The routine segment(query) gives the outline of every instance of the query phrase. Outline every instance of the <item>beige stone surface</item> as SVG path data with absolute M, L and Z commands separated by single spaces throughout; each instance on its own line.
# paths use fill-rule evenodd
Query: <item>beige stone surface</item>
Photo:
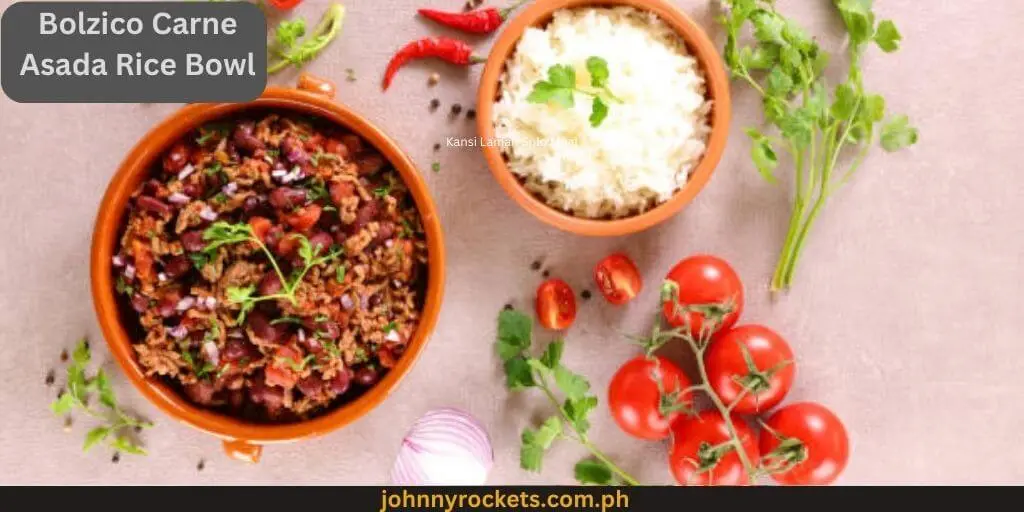
M 507 301 L 527 308 L 540 276 L 528 268 L 534 259 L 578 288 L 592 288 L 590 267 L 611 250 L 626 250 L 637 262 L 649 285 L 637 302 L 618 310 L 597 299 L 582 303 L 578 323 L 567 334 L 566 363 L 588 375 L 602 395 L 615 368 L 635 352 L 619 334 L 645 329 L 656 300 L 656 284 L 675 261 L 695 252 L 712 252 L 730 260 L 745 280 L 749 296 L 744 321 L 770 324 L 790 341 L 800 361 L 796 384 L 788 400 L 817 400 L 836 410 L 849 428 L 853 455 L 841 483 L 1024 483 L 1024 451 L 1017 446 L 1024 424 L 1019 373 L 1024 363 L 1024 264 L 1024 174 L 1020 170 L 1020 120 L 1024 114 L 1024 41 L 1019 37 L 1024 1 L 876 1 L 881 16 L 895 18 L 904 34 L 903 51 L 890 57 L 873 50 L 865 61 L 868 85 L 921 128 L 921 143 L 894 156 L 872 151 L 857 178 L 831 201 L 813 233 L 793 292 L 772 300 L 766 288 L 789 214 L 787 187 L 767 185 L 752 168 L 742 128 L 760 120 L 760 108 L 748 89 L 735 90 L 734 122 L 727 153 L 709 186 L 685 211 L 659 227 L 633 237 L 586 239 L 547 228 L 516 206 L 493 180 L 478 149 L 448 148 L 434 156 L 431 146 L 449 136 L 473 136 L 473 123 L 426 112 L 429 99 L 472 105 L 478 74 L 434 64 L 411 64 L 386 96 L 377 87 L 389 52 L 413 37 L 444 32 L 413 17 L 416 6 L 458 7 L 460 0 L 351 0 L 343 36 L 308 68 L 339 83 L 339 98 L 390 133 L 419 165 L 439 207 L 450 254 L 446 297 L 435 335 L 417 365 L 389 400 L 356 424 L 313 441 L 268 447 L 258 466 L 228 461 L 216 440 L 160 414 L 120 376 L 99 335 L 89 294 L 87 263 L 93 217 L 108 180 L 124 154 L 146 130 L 179 106 L 158 104 L 20 105 L 0 97 L 0 374 L 0 483 L 206 484 L 225 483 L 376 484 L 384 482 L 404 429 L 432 406 L 458 406 L 473 412 L 489 428 L 497 459 L 490 483 L 571 483 L 571 466 L 585 451 L 567 441 L 554 447 L 541 476 L 520 471 L 517 460 L 519 431 L 544 405 L 539 395 L 507 396 L 492 347 L 496 313 Z M 97 358 L 114 371 L 116 388 L 125 403 L 158 423 L 144 438 L 151 455 L 112 463 L 106 450 L 80 451 L 88 420 L 79 417 L 70 435 L 46 408 L 58 389 L 43 384 L 48 369 L 61 369 L 57 354 L 85 333 L 93 339 Z M 619 432 L 603 407 L 595 415 L 593 438 L 645 482 L 669 483 L 664 444 L 639 442 Z M 780 0 L 781 9 L 800 17 L 830 50 L 838 50 L 840 29 L 824 1 Z M 706 0 L 677 1 L 718 38 Z M 298 12 L 316 18 L 325 4 L 307 0 Z M 441 85 L 427 89 L 427 75 L 440 70 Z M 359 81 L 346 83 L 345 68 L 354 68 Z M 292 84 L 295 75 L 283 74 L 271 81 Z M 434 159 L 442 162 L 440 173 L 428 172 Z

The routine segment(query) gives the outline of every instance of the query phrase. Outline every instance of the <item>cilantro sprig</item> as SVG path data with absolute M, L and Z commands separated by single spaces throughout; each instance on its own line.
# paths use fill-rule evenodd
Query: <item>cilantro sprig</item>
M 547 80 L 543 80 L 536 83 L 527 98 L 528 103 L 553 104 L 569 109 L 575 106 L 575 93 L 583 94 L 592 98 L 592 108 L 589 120 L 591 126 L 596 127 L 600 126 L 609 113 L 609 103 L 622 103 L 622 100 L 613 94 L 608 87 L 609 71 L 607 63 L 602 57 L 592 56 L 586 60 L 586 68 L 590 76 L 590 88 L 582 88 L 577 86 L 577 78 L 575 69 L 571 65 L 563 64 L 554 65 L 548 69 Z
M 833 86 L 824 74 L 831 57 L 797 22 L 782 15 L 771 0 L 722 0 L 728 8 L 719 20 L 727 32 L 724 56 L 733 77 L 744 81 L 762 96 L 767 129 L 752 127 L 745 130 L 751 140 L 751 158 L 756 168 L 767 181 L 775 183 L 780 151 L 790 153 L 795 171 L 795 199 L 789 228 L 772 282 L 774 291 L 790 287 L 808 233 L 827 199 L 854 175 L 877 139 L 885 151 L 895 151 L 916 143 L 919 134 L 905 115 L 887 116 L 884 97 L 865 90 L 861 65 L 863 55 L 872 44 L 888 54 L 898 50 L 902 37 L 892 20 L 877 21 L 870 0 L 832 0 L 848 32 L 846 77 Z M 751 29 L 754 42 L 745 45 L 741 40 L 747 27 Z M 839 161 L 845 153 L 855 153 L 854 159 L 848 165 Z
M 497 349 L 505 370 L 507 388 L 513 392 L 533 388 L 539 389 L 556 409 L 557 413 L 548 417 L 538 428 L 525 428 L 521 436 L 520 464 L 522 468 L 531 471 L 540 471 L 545 453 L 558 439 L 573 439 L 588 449 L 593 456 L 579 462 L 575 467 L 575 478 L 581 483 L 604 485 L 616 484 L 637 485 L 638 481 L 620 468 L 593 444 L 587 434 L 591 425 L 587 417 L 598 406 L 598 400 L 590 391 L 590 385 L 586 378 L 573 372 L 561 363 L 565 343 L 559 339 L 548 344 L 539 358 L 530 356 L 533 318 L 514 310 L 503 310 L 498 316 Z M 556 393 L 564 397 L 560 400 Z
M 345 17 L 345 8 L 340 4 L 332 4 L 324 14 L 320 22 L 306 38 L 300 41 L 302 37 L 306 35 L 306 24 L 304 19 L 300 18 L 280 22 L 274 33 L 274 41 L 270 44 L 271 55 L 268 59 L 267 74 L 274 74 L 292 65 L 299 67 L 315 58 L 339 33 Z
M 298 240 L 298 253 L 303 263 L 303 267 L 294 271 L 290 276 L 285 276 L 274 255 L 247 223 L 232 224 L 224 221 L 218 221 L 203 231 L 203 239 L 207 244 L 203 251 L 209 260 L 217 249 L 223 246 L 245 242 L 251 242 L 263 251 L 282 284 L 282 291 L 268 295 L 257 295 L 257 285 L 227 287 L 226 294 L 229 302 L 240 305 L 240 309 L 235 323 L 240 325 L 260 301 L 283 299 L 297 305 L 296 291 L 306 275 L 313 267 L 333 261 L 344 252 L 341 247 L 334 248 L 314 247 L 307 237 L 298 233 L 287 235 Z
M 142 420 L 124 412 L 119 405 L 114 391 L 107 375 L 100 367 L 92 378 L 87 375 L 88 366 L 91 360 L 91 355 L 88 341 L 84 338 L 77 343 L 68 366 L 66 389 L 50 406 L 51 411 L 57 416 L 64 416 L 74 411 L 80 411 L 101 421 L 101 425 L 93 428 L 86 435 L 83 446 L 83 451 L 87 451 L 104 440 L 109 447 L 119 452 L 146 456 L 146 450 L 139 445 L 131 431 L 153 427 L 152 423 Z M 104 408 L 99 410 L 90 406 L 90 398 L 94 395 L 98 396 L 98 401 Z

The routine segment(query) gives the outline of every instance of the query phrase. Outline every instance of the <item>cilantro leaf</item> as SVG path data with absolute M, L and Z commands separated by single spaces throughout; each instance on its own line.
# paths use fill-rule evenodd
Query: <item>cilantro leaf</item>
M 64 392 L 58 399 L 51 403 L 50 407 L 52 412 L 56 415 L 61 416 L 67 414 L 72 408 L 75 403 L 74 397 L 70 393 Z
M 91 358 L 89 346 L 87 340 L 83 338 L 77 344 L 72 354 L 72 360 L 74 364 L 80 366 L 88 364 L 90 362 Z
M 576 464 L 574 468 L 574 475 L 577 481 L 581 484 L 608 485 L 613 483 L 613 474 L 610 468 L 603 462 L 593 459 L 583 459 Z
M 111 448 L 121 452 L 136 455 L 147 455 L 146 450 L 137 445 L 127 436 L 118 436 L 112 440 L 110 444 Z
M 300 19 L 282 22 L 275 31 L 275 40 L 274 44 L 276 61 L 272 63 L 268 60 L 267 74 L 271 75 L 284 69 L 291 65 L 300 66 L 316 57 L 340 32 L 345 16 L 345 8 L 340 4 L 332 4 L 323 15 L 319 23 L 304 40 L 298 41 L 299 37 L 305 34 L 305 22 Z
M 572 66 L 564 64 L 557 64 L 548 68 L 548 80 L 553 86 L 561 88 L 575 88 L 576 84 L 576 75 L 575 70 Z
M 878 47 L 887 53 L 896 52 L 899 48 L 902 37 L 893 21 L 889 20 L 883 20 L 878 25 L 874 36 L 874 40 Z
M 111 409 L 117 409 L 116 399 L 113 390 L 105 372 L 101 368 L 94 379 L 96 384 L 96 388 L 99 394 L 101 404 Z
M 93 446 L 107 437 L 111 432 L 110 428 L 106 427 L 96 427 L 89 431 L 86 435 L 83 445 L 83 451 L 88 451 Z
M 536 386 L 531 367 L 525 358 L 521 356 L 516 356 L 509 359 L 504 362 L 504 368 L 506 375 L 506 387 L 510 390 L 514 391 Z
M 831 115 L 837 119 L 844 120 L 848 120 L 852 118 L 857 107 L 859 99 L 857 92 L 851 84 L 847 83 L 842 83 L 837 86 L 835 90 L 835 98 L 831 108 Z
M 608 114 L 609 109 L 607 104 L 599 97 L 595 97 L 592 104 L 592 112 L 589 118 L 589 121 L 592 127 L 596 127 L 600 126 Z
M 499 356 L 505 361 L 519 355 L 530 347 L 532 334 L 532 318 L 515 310 L 502 310 L 498 319 L 497 343 Z
M 883 126 L 881 134 L 881 145 L 887 151 L 892 152 L 907 147 L 916 143 L 918 139 L 918 130 L 910 124 L 907 116 L 901 115 L 891 119 Z
M 764 179 L 770 183 L 776 183 L 776 178 L 773 173 L 778 164 L 777 156 L 772 147 L 771 141 L 758 130 L 754 128 L 747 128 L 746 133 L 752 138 L 751 155 L 757 169 L 761 174 Z
M 306 29 L 306 22 L 301 17 L 293 20 L 284 20 L 280 22 L 275 30 L 276 44 L 280 50 L 285 51 L 293 47 L 298 39 L 305 35 Z
M 564 348 L 564 342 L 560 340 L 555 340 L 550 343 L 545 350 L 545 351 L 539 361 L 546 367 L 550 369 L 556 368 L 559 364 Z
M 610 75 L 607 62 L 605 59 L 595 56 L 590 56 L 586 62 L 586 67 L 591 78 L 591 84 L 593 87 L 602 88 L 607 86 L 607 82 Z
M 531 103 L 553 103 L 564 108 L 572 108 L 575 104 L 572 90 L 557 86 L 549 82 L 543 81 L 536 83 L 533 89 L 526 99 Z
M 571 400 L 579 400 L 590 390 L 590 383 L 583 377 L 574 373 L 563 366 L 559 364 L 554 370 L 554 375 L 556 384 L 561 391 Z
M 536 430 L 524 429 L 521 436 L 522 444 L 520 454 L 520 464 L 523 469 L 530 471 L 540 471 L 544 454 L 555 440 L 562 434 L 562 424 L 557 416 L 551 416 Z
M 598 399 L 593 396 L 585 396 L 575 400 L 571 399 L 566 399 L 562 407 L 566 415 L 570 420 L 575 430 L 584 434 L 589 430 L 590 424 L 587 418 L 590 412 L 598 406 Z

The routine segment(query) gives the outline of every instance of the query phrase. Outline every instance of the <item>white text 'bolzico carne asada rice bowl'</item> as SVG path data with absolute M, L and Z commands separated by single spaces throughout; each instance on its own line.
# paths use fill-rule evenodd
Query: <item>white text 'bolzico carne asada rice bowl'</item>
M 286 422 L 303 420 L 351 399 L 374 384 L 401 357 L 418 324 L 425 289 L 427 252 L 419 214 L 405 185 L 383 157 L 359 137 L 328 122 L 308 117 L 267 112 L 205 125 L 173 145 L 133 197 L 120 244 L 112 263 L 119 296 L 133 336 L 136 357 L 148 376 L 159 376 L 177 385 L 192 402 L 255 422 Z

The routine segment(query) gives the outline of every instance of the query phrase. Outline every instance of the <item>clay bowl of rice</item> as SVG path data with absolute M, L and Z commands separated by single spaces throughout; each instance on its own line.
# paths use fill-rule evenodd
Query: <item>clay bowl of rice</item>
M 484 68 L 478 98 L 478 128 L 487 163 L 499 183 L 516 202 L 542 221 L 566 231 L 589 236 L 617 236 L 643 231 L 671 217 L 689 203 L 706 184 L 720 159 L 726 143 L 730 113 L 728 79 L 720 57 L 704 30 L 677 7 L 665 0 L 540 0 L 513 19 L 495 43 Z

